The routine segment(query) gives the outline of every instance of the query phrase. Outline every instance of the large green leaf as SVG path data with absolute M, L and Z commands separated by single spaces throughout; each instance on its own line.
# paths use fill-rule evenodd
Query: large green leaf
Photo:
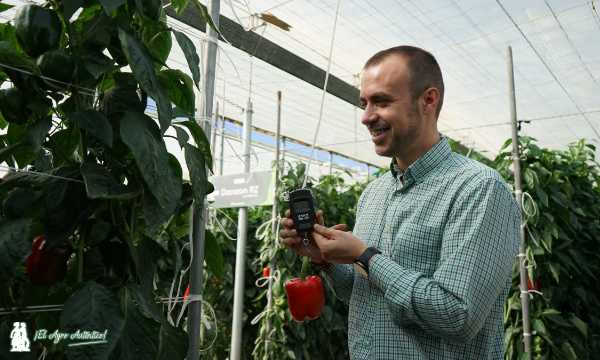
M 160 329 L 159 338 L 159 352 L 157 360 L 162 360 L 185 359 L 188 346 L 188 339 L 187 335 L 183 330 L 173 327 L 167 323 L 163 322 Z
M 74 13 L 82 6 L 83 6 L 84 2 L 83 0 L 63 0 L 61 1 L 63 10 L 62 11 L 65 20 L 69 21 Z
M 20 167 L 24 167 L 29 164 L 38 157 L 38 154 L 49 130 L 51 125 L 51 121 L 50 117 L 45 117 L 40 119 L 33 124 L 22 126 L 14 123 L 10 123 L 7 134 L 8 138 L 11 145 L 1 151 L 0 152 L 0 158 L 4 159 L 8 156 L 12 155 L 18 163 Z
M 80 139 L 80 133 L 74 128 L 69 129 L 65 129 L 58 131 L 51 136 L 45 146 L 51 151 L 53 158 L 53 162 L 55 166 L 60 166 L 74 161 L 74 155 Z
M 584 338 L 588 338 L 588 327 L 586 323 L 581 320 L 581 319 L 574 315 L 568 320 L 570 320 L 572 324 L 576 327 Z
M 170 31 L 165 22 L 159 22 L 145 19 L 141 22 L 143 23 L 142 38 L 143 42 L 150 53 L 159 63 L 156 67 L 159 68 L 165 63 L 170 53 L 172 46 L 172 40 Z
M 217 241 L 210 231 L 206 231 L 205 236 L 205 254 L 206 252 L 205 260 L 209 269 L 210 269 L 213 274 L 219 277 L 222 277 L 224 272 L 224 262 L 223 253 Z
M 107 332 L 106 343 L 99 343 L 91 345 L 84 345 L 76 346 L 75 344 L 83 342 L 87 340 L 69 339 L 65 350 L 68 360 L 93 360 L 107 359 L 121 337 L 124 325 L 124 320 L 117 301 L 109 290 L 100 284 L 91 281 L 86 283 L 83 287 L 73 293 L 65 303 L 60 319 L 61 331 L 72 333 L 86 331 Z
M 208 193 L 208 185 L 205 162 L 202 152 L 197 148 L 191 145 L 187 144 L 185 146 L 185 157 L 192 185 L 194 200 L 197 204 L 203 204 L 205 195 Z
M 184 121 L 176 123 L 187 127 L 191 134 L 197 146 L 202 152 L 207 168 L 212 172 L 213 161 L 211 153 L 210 143 L 204 132 L 196 122 L 189 120 Z
M 187 132 L 183 129 L 177 126 L 174 126 L 177 135 L 177 139 L 180 146 L 183 149 L 188 142 L 189 138 L 189 136 Z
M 154 236 L 156 232 L 162 224 L 169 220 L 173 213 L 172 211 L 168 211 L 160 205 L 156 199 L 151 193 L 150 191 L 145 191 L 143 195 L 143 203 L 142 201 L 144 221 L 146 225 L 146 234 L 149 236 Z
M 141 285 L 140 289 L 144 297 L 148 299 L 153 299 L 153 283 L 156 271 L 157 261 L 162 252 L 160 246 L 151 238 L 146 237 L 141 239 L 140 243 L 136 248 L 136 258 L 137 274 Z
M 96 163 L 86 162 L 81 167 L 81 171 L 85 184 L 88 197 L 95 199 L 113 199 L 126 200 L 134 198 L 140 194 L 140 192 L 129 189 L 124 185 L 117 182 L 116 180 L 107 169 Z
M 3 12 L 13 7 L 13 5 L 6 4 L 2 3 L 0 3 L 0 12 Z
M 133 298 L 138 305 L 140 311 L 144 316 L 157 322 L 161 322 L 162 312 L 159 304 L 154 301 L 154 297 L 148 297 L 141 289 L 140 285 L 136 284 L 130 284 L 128 287 Z
M 75 123 L 79 128 L 83 129 L 109 147 L 112 147 L 113 141 L 113 133 L 112 128 L 107 118 L 101 112 L 93 110 L 85 110 L 83 111 L 75 112 L 69 116 L 69 119 Z
M 194 117 L 195 107 L 193 85 L 192 79 L 180 70 L 174 69 L 167 69 L 161 71 L 158 76 L 161 84 L 166 91 L 170 99 L 174 104 L 185 112 L 187 116 Z
M 193 78 L 195 84 L 199 89 L 200 74 L 200 70 L 199 66 L 200 60 L 198 54 L 194 45 L 192 41 L 183 33 L 172 29 L 171 31 L 173 32 L 178 43 L 183 52 L 187 62 Z
M 31 249 L 31 225 L 32 223 L 30 219 L 19 219 L 0 223 L 0 278 L 3 282 L 11 278 L 14 274 L 17 267 L 23 264 L 23 262 L 30 253 Z
M 43 220 L 46 232 L 46 237 L 49 244 L 56 245 L 63 244 L 72 233 L 80 222 L 87 217 L 86 210 L 89 200 L 86 193 L 84 184 L 79 183 L 80 179 L 80 174 L 79 167 L 74 166 L 54 169 L 50 174 L 56 176 L 49 179 L 44 183 L 43 191 L 45 195 L 44 202 L 44 216 Z M 65 181 L 64 178 L 76 180 L 74 181 Z
M 40 191 L 36 191 L 30 188 L 17 187 L 8 192 L 2 204 L 2 212 L 5 217 L 8 218 L 14 219 L 26 217 L 35 217 L 35 213 L 40 208 L 36 205 L 42 195 Z
M 105 55 L 101 52 L 95 51 L 91 51 L 86 53 L 82 57 L 82 61 L 85 68 L 95 79 L 99 79 L 101 76 L 106 74 L 115 69 L 114 60 Z
M 142 89 L 148 93 L 157 103 L 158 113 L 162 133 L 164 133 L 170 125 L 172 117 L 172 108 L 168 97 L 162 88 L 160 83 L 156 75 L 154 67 L 154 63 L 149 55 L 145 46 L 137 39 L 121 29 L 119 29 L 119 37 L 123 51 L 136 78 L 139 82 Z
M 199 0 L 191 0 L 195 6 L 200 12 L 202 17 L 207 23 L 210 27 L 218 33 L 220 37 L 223 37 L 218 28 L 214 22 L 212 18 L 208 12 L 206 7 L 205 6 L 201 4 Z
M 174 0 L 172 1 L 171 2 L 171 6 L 175 9 L 176 13 L 176 14 L 181 15 L 188 5 L 190 0 Z
M 33 61 L 28 58 L 23 54 L 19 52 L 12 46 L 10 42 L 6 41 L 0 41 L 0 62 L 6 65 L 20 69 L 30 72 L 36 72 L 37 69 Z
M 120 6 L 125 3 L 125 0 L 100 0 L 100 2 L 105 10 L 106 14 L 110 16 L 112 12 L 118 8 Z
M 25 137 L 26 143 L 31 146 L 31 150 L 36 153 L 41 147 L 45 140 L 47 134 L 50 129 L 51 125 L 51 119 L 49 116 L 40 119 L 35 123 L 28 128 Z
M 158 205 L 162 211 L 170 216 L 174 211 L 181 196 L 181 179 L 178 179 L 174 171 L 169 164 L 169 158 L 164 141 L 156 124 L 153 120 L 144 114 L 131 112 L 126 112 L 121 119 L 120 124 L 120 132 L 122 140 L 132 152 L 136 163 L 141 175 L 150 191 L 156 200 Z
M 158 344 L 160 327 L 160 323 L 154 321 L 143 316 L 134 301 L 138 301 L 128 286 L 121 291 L 122 312 L 125 314 L 123 333 L 115 350 L 111 356 L 111 359 L 120 360 L 155 359 L 158 351 Z

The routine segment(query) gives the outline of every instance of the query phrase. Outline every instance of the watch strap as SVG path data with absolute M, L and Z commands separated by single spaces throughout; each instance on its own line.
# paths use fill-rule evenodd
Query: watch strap
M 355 263 L 359 266 L 368 274 L 369 272 L 369 263 L 372 257 L 377 254 L 381 254 L 381 251 L 374 247 L 368 247 L 355 261 Z

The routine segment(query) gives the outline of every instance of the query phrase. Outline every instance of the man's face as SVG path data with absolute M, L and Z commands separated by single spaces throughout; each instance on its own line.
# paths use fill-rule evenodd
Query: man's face
M 369 67 L 364 70 L 362 78 L 360 100 L 365 109 L 362 118 L 362 123 L 368 128 L 375 146 L 377 155 L 391 157 L 401 153 L 413 147 L 419 140 L 425 124 L 418 112 L 417 99 L 413 103 L 409 88 L 409 73 L 405 60 L 401 56 L 391 55 L 378 64 Z

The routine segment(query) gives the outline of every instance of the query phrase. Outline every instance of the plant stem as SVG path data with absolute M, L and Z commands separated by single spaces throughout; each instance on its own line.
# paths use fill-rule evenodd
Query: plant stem
M 300 276 L 303 280 L 308 274 L 310 269 L 310 263 L 309 258 L 308 256 L 304 256 L 303 258 L 302 256 L 302 266 Z

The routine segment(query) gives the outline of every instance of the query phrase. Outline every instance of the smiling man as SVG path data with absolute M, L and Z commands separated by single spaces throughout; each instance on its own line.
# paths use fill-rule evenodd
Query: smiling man
M 510 285 L 510 274 L 519 243 L 520 212 L 510 190 L 497 173 L 484 165 L 452 152 L 446 138 L 438 133 L 437 122 L 444 98 L 444 86 L 440 66 L 431 54 L 417 47 L 399 46 L 379 52 L 368 60 L 363 70 L 361 96 L 364 112 L 362 122 L 370 131 L 376 154 L 391 158 L 390 171 L 369 184 L 359 200 L 355 228 L 348 233 L 342 224 L 329 228 L 315 224 L 312 243 L 306 247 L 302 245 L 290 218 L 282 219 L 281 241 L 301 255 L 308 255 L 329 277 L 338 297 L 349 303 L 348 340 L 351 359 L 503 359 L 503 307 Z

